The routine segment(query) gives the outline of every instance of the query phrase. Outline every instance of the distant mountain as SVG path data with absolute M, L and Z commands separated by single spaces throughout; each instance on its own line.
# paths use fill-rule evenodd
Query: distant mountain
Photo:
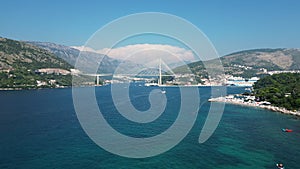
M 220 58 L 220 60 L 224 68 L 225 73 L 236 76 L 241 76 L 247 78 L 254 76 L 259 76 L 263 74 L 267 71 L 284 70 L 300 70 L 300 49 L 292 49 L 280 48 L 278 49 L 260 49 L 246 50 L 226 55 Z M 187 66 L 193 73 L 202 77 L 207 77 L 207 73 L 206 73 L 204 65 L 202 61 L 191 63 L 186 66 L 182 66 L 174 69 L 174 72 L 180 72 L 186 70 Z M 212 60 L 210 61 L 206 61 L 206 63 L 216 62 L 216 60 Z
M 0 38 L 0 88 L 17 88 L 15 87 L 24 88 L 33 88 L 37 87 L 37 81 L 46 81 L 44 86 L 47 86 L 49 80 L 53 80 L 50 82 L 54 85 L 70 85 L 71 77 L 67 76 L 59 76 L 49 75 L 41 76 L 36 74 L 36 70 L 44 68 L 56 68 L 49 71 L 56 71 L 56 74 L 60 74 L 62 72 L 68 72 L 72 67 L 69 63 L 58 57 L 48 51 L 26 43 L 18 41 L 5 38 Z
M 29 44 L 22 42 L 9 39 L 5 38 L 0 38 L 0 68 L 1 70 L 8 69 L 20 69 L 25 68 L 29 69 L 50 68 L 57 68 L 68 69 L 72 68 L 72 66 L 62 59 L 49 52 L 48 51 Z
M 24 41 L 27 43 L 38 47 L 46 50 L 52 53 L 58 57 L 66 61 L 70 64 L 74 66 L 78 55 L 79 55 L 79 51 L 70 47 L 53 43 L 45 42 L 26 41 Z
M 233 53 L 225 56 L 221 58 L 222 61 L 224 65 L 235 65 L 233 64 L 248 66 L 256 68 L 265 68 L 269 70 L 289 70 L 300 69 L 300 49 L 292 49 L 281 48 L 277 49 L 259 49 L 247 50 Z
M 194 62 L 200 60 L 195 57 L 193 52 L 189 49 L 181 47 L 171 45 L 163 44 L 152 44 L 143 43 L 139 44 L 133 44 L 122 46 L 110 48 L 105 48 L 96 50 L 89 47 L 79 46 L 72 46 L 81 51 L 85 51 L 92 52 L 100 54 L 105 54 L 106 52 L 108 56 L 114 59 L 121 60 L 125 59 L 133 63 L 146 65 L 149 67 L 156 67 L 158 66 L 156 62 L 160 60 L 160 59 L 168 65 L 168 67 L 173 68 L 183 65 L 185 63 L 189 63 Z
M 101 63 L 98 70 L 98 73 L 113 73 L 116 69 L 123 61 L 115 59 L 113 59 L 105 55 L 102 55 L 94 52 L 84 51 L 80 51 L 77 49 L 70 47 L 53 43 L 43 42 L 36 42 L 29 41 L 25 42 L 39 47 L 45 49 L 59 57 L 63 59 L 72 65 L 75 66 L 76 61 L 80 53 L 83 60 L 84 66 L 85 71 L 93 71 L 90 68 L 99 64 L 99 63 L 101 59 Z M 121 72 L 125 73 L 133 69 L 142 67 L 144 66 L 140 65 L 127 61 L 125 61 L 126 66 L 124 66 L 120 67 L 118 71 Z

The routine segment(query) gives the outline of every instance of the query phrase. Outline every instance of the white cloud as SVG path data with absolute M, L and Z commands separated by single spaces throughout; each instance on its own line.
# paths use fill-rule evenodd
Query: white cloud
M 111 48 L 106 48 L 99 50 L 94 50 L 90 48 L 82 47 L 72 47 L 77 49 L 82 51 L 82 50 L 86 51 L 99 53 L 101 54 L 105 54 L 112 58 L 122 60 L 127 60 L 135 63 L 142 64 L 149 66 L 154 66 L 154 64 L 157 64 L 157 60 L 161 58 L 165 64 L 170 65 L 168 66 L 172 67 L 184 64 L 183 61 L 192 62 L 197 60 L 192 51 L 187 49 L 178 47 L 176 46 L 157 44 L 137 44 L 133 45 L 130 45 L 117 48 L 109 49 Z

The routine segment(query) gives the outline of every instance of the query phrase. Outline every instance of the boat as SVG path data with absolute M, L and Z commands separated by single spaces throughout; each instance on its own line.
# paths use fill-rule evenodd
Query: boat
M 292 132 L 293 130 L 292 129 L 282 128 L 282 131 L 285 132 Z
M 282 163 L 277 164 L 279 163 L 276 164 L 276 165 L 278 169 L 284 169 L 284 167 Z
M 144 86 L 148 86 L 146 87 L 153 86 L 158 86 L 158 84 L 156 83 L 145 83 Z
M 161 93 L 164 94 L 167 92 L 164 90 L 162 90 Z

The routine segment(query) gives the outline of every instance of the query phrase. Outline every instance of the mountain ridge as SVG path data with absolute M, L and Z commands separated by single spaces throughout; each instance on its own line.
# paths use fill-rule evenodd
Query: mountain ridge
M 5 38 L 0 38 L 0 88 L 28 88 L 51 87 L 70 86 L 71 80 L 70 69 L 74 67 L 70 65 L 70 64 L 46 50 L 37 47 L 23 42 Z
M 121 73 L 122 72 L 127 72 L 135 67 L 142 67 L 142 65 L 140 65 L 127 61 L 123 61 L 111 58 L 111 57 L 104 55 L 102 55 L 98 53 L 86 51 L 81 51 L 75 48 L 68 46 L 58 44 L 49 42 L 26 41 L 26 43 L 28 43 L 47 50 L 50 52 L 63 59 L 72 65 L 75 66 L 78 57 L 80 54 L 81 60 L 82 58 L 81 64 L 85 65 L 84 68 L 86 72 L 93 72 L 93 70 L 89 68 L 94 67 L 98 67 L 97 63 L 99 66 L 98 73 L 110 73 L 112 74 L 117 69 L 120 64 L 125 62 L 125 64 L 129 67 L 119 67 Z M 101 59 L 101 63 L 99 63 L 100 61 Z
M 224 63 L 228 62 L 232 58 L 236 60 L 236 57 L 243 57 L 240 59 L 244 59 L 243 61 L 252 61 L 250 60 L 246 59 L 251 57 L 251 59 L 256 62 L 255 63 L 247 62 L 245 62 L 245 65 L 249 65 L 253 66 L 261 61 L 266 61 L 278 66 L 281 69 L 286 70 L 299 69 L 299 67 L 295 67 L 295 65 L 299 65 L 300 62 L 298 60 L 294 60 L 298 57 L 300 57 L 300 49 L 296 48 L 273 48 L 275 49 L 269 48 L 262 48 L 260 49 L 255 49 L 245 50 L 228 54 L 220 58 Z
M 51 53 L 46 50 L 37 47 L 23 42 L 9 39 L 5 38 L 0 38 L 0 45 L 1 65 L 2 69 L 5 68 L 13 68 L 18 66 L 20 67 L 25 65 L 34 68 L 49 68 L 60 67 L 65 69 L 69 69 L 73 67 L 72 66 L 64 61 L 64 60 Z M 36 62 L 40 62 L 39 63 L 38 65 L 32 65 Z
M 113 74 L 117 68 L 119 73 L 125 72 L 130 74 L 131 70 L 145 70 L 145 66 L 127 62 L 114 59 L 107 56 L 91 52 L 83 52 L 68 46 L 47 42 L 18 41 L 5 38 L 0 38 L 0 68 L 2 75 L 5 70 L 12 70 L 18 68 L 22 73 L 26 74 L 26 71 L 31 71 L 42 68 L 60 68 L 68 70 L 74 67 L 76 60 L 80 54 L 87 68 L 86 71 L 89 72 L 89 68 L 100 64 L 98 71 L 98 73 L 109 73 Z M 221 62 L 223 66 L 226 75 L 241 76 L 245 78 L 249 78 L 253 76 L 261 76 L 267 74 L 268 71 L 300 70 L 300 49 L 296 48 L 262 48 L 260 49 L 252 49 L 235 52 L 223 56 L 218 59 L 211 60 L 202 62 L 203 61 L 194 62 L 173 69 L 173 73 L 193 73 L 196 77 L 197 81 L 201 82 L 201 79 L 208 79 L 209 77 L 204 66 L 208 64 L 212 65 Z M 119 67 L 120 63 L 126 66 Z M 185 71 L 189 69 L 190 71 Z
M 237 76 L 241 76 L 245 78 L 249 78 L 253 76 L 260 76 L 264 74 L 268 71 L 279 71 L 300 70 L 300 49 L 296 48 L 263 48 L 259 49 L 253 49 L 240 51 L 225 55 L 219 58 L 224 68 L 225 74 L 230 75 Z M 188 67 L 194 74 L 200 76 L 200 78 L 207 78 L 207 73 L 205 70 L 205 63 L 207 64 L 218 61 L 218 58 L 213 60 L 205 61 L 204 62 L 200 61 L 191 63 L 184 66 L 178 67 L 173 70 L 176 72 L 185 71 Z

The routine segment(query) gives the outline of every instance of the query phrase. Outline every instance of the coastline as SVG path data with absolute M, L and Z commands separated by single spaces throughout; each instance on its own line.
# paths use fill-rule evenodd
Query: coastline
M 106 86 L 104 85 L 78 85 L 74 86 L 70 85 L 70 86 L 51 87 L 45 87 L 29 88 L 0 88 L 0 91 L 9 91 L 26 90 L 31 90 L 48 89 L 59 89 L 63 88 L 78 87 L 93 87 Z M 157 87 L 222 87 L 222 85 L 160 85 Z
M 21 88 L 0 88 L 0 91 L 8 91 L 21 90 L 25 90 Z
M 273 106 L 271 105 L 264 105 L 263 102 L 246 102 L 242 99 L 232 98 L 223 97 L 219 97 L 217 98 L 212 98 L 207 101 L 212 102 L 220 102 L 232 104 L 237 105 L 252 107 L 256 107 L 269 110 L 276 112 L 278 112 L 284 114 L 298 116 L 300 117 L 300 111 L 294 111 L 285 109 L 285 108 Z
M 50 87 L 36 88 L 0 88 L 0 91 L 13 91 L 28 90 L 34 90 L 49 89 L 60 89 L 69 88 L 73 86 L 62 86 L 60 87 Z

